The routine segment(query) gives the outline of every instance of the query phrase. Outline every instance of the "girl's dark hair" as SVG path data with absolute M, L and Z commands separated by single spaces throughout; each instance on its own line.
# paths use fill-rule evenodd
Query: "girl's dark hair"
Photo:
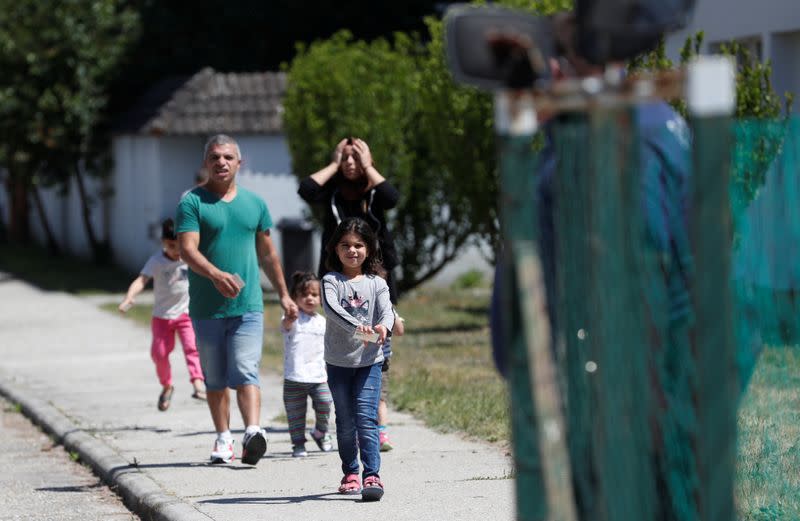
M 339 243 L 344 235 L 351 233 L 358 235 L 366 245 L 367 249 L 367 255 L 365 260 L 361 267 L 362 273 L 366 275 L 376 275 L 384 277 L 386 273 L 382 263 L 382 258 L 380 249 L 376 234 L 367 222 L 360 218 L 354 217 L 350 217 L 342 220 L 335 230 L 331 238 L 326 245 L 326 268 L 331 271 L 340 272 L 344 269 L 336 251 L 336 247 Z
M 297 271 L 292 274 L 290 288 L 290 294 L 292 298 L 295 298 L 303 293 L 310 284 L 314 282 L 319 282 L 318 278 L 314 273 L 310 272 Z
M 174 222 L 172 218 L 166 218 L 162 223 L 162 229 L 161 238 L 164 240 L 176 240 L 177 236 L 175 232 Z

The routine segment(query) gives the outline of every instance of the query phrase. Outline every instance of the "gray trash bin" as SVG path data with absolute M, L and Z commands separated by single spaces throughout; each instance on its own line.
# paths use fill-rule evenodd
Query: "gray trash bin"
M 290 287 L 291 277 L 295 271 L 310 271 L 316 273 L 316 268 L 313 264 L 314 252 L 312 243 L 314 226 L 310 221 L 302 218 L 282 218 L 275 227 L 281 232 L 281 244 L 283 267 L 287 287 Z

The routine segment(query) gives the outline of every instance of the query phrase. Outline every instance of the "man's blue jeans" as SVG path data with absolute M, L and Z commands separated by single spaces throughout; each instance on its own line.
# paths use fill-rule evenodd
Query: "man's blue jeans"
M 358 455 L 360 451 L 363 468 L 362 478 L 379 475 L 380 465 L 379 438 L 377 424 L 377 417 L 381 386 L 381 371 L 382 363 L 356 368 L 345 368 L 327 364 L 328 383 L 333 399 L 335 410 L 338 450 L 342 464 L 343 474 L 358 474 L 359 469 Z

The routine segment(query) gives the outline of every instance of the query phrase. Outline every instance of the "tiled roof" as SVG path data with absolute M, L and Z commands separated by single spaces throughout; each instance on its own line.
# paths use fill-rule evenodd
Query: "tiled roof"
M 286 74 L 282 72 L 222 73 L 206 68 L 187 79 L 172 78 L 160 82 L 148 91 L 136 106 L 123 116 L 115 127 L 117 133 L 155 134 L 160 135 L 206 135 L 215 133 L 260 134 L 282 132 L 282 99 L 286 89 Z

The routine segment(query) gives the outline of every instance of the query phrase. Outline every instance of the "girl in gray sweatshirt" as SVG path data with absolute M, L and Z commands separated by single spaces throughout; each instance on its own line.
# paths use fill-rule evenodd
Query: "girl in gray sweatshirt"
M 325 358 L 329 384 L 336 411 L 337 443 L 344 476 L 340 483 L 339 492 L 343 494 L 361 494 L 364 501 L 377 501 L 382 497 L 384 490 L 380 477 L 380 459 L 377 414 L 381 388 L 381 370 L 384 358 L 381 347 L 394 326 L 394 317 L 387 284 L 383 278 L 380 251 L 376 237 L 370 226 L 360 218 L 347 218 L 340 223 L 326 247 L 328 272 L 322 279 L 323 306 L 326 315 Z M 359 481 L 359 452 L 363 471 Z

